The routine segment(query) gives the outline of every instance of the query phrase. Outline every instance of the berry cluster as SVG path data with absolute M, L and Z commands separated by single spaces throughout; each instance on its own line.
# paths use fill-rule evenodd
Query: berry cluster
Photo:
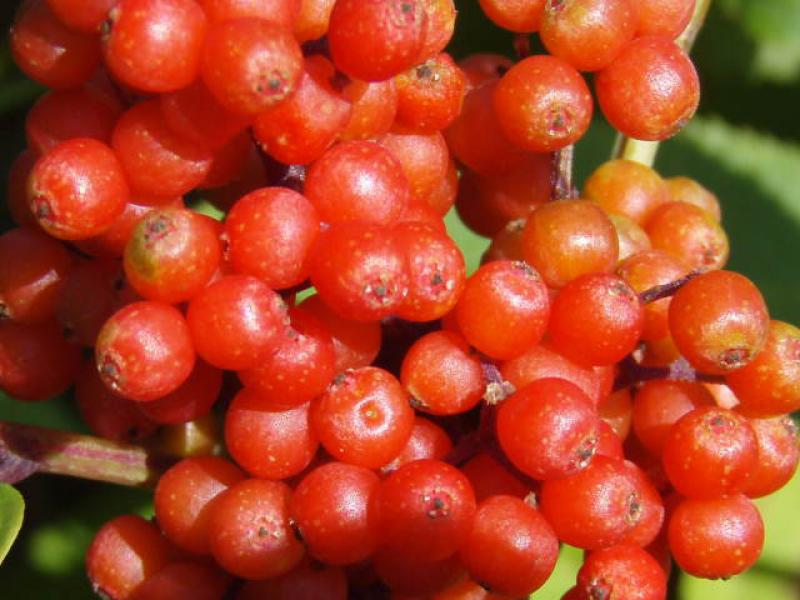
M 659 600 L 665 598 L 670 563 L 698 577 L 730 577 L 753 565 L 763 545 L 763 523 L 751 499 L 771 493 L 789 481 L 800 459 L 791 412 L 800 408 L 800 329 L 771 319 L 759 291 L 747 278 L 724 269 L 729 249 L 716 196 L 691 179 L 664 179 L 649 166 L 621 158 L 602 165 L 586 181 L 580 200 L 559 166 L 592 121 L 593 99 L 582 72 L 592 72 L 602 114 L 624 135 L 658 141 L 675 134 L 694 113 L 699 99 L 698 75 L 676 39 L 694 14 L 695 0 L 479 0 L 489 19 L 518 34 L 538 33 L 549 55 L 505 57 L 477 53 L 457 63 L 444 50 L 454 32 L 454 0 L 24 0 L 11 31 L 11 46 L 19 68 L 52 90 L 40 97 L 25 119 L 28 147 L 13 164 L 7 201 L 17 227 L 0 235 L 0 389 L 23 401 L 41 401 L 72 388 L 81 414 L 95 434 L 120 442 L 146 442 L 158 429 L 203 431 L 156 483 L 154 521 L 123 515 L 101 527 L 87 554 L 87 572 L 96 592 L 112 600 L 422 598 L 443 599 L 520 598 L 542 587 L 555 567 L 560 541 L 588 551 L 569 599 Z M 446 232 L 442 217 L 454 206 L 470 229 L 493 240 L 479 269 L 468 277 L 462 252 Z M 219 220 L 195 209 L 199 195 L 218 209 Z M 215 439 L 214 416 L 224 416 L 222 440 Z

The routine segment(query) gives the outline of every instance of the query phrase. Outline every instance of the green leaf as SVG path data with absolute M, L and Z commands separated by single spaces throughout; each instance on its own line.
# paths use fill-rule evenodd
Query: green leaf
M 800 77 L 800 39 L 796 33 L 800 28 L 800 0 L 722 0 L 720 4 L 721 9 L 738 20 L 745 32 L 754 44 L 754 55 L 751 67 L 752 73 L 756 78 L 770 81 L 789 82 Z
M 22 495 L 13 487 L 4 483 L 0 483 L 0 565 L 8 553 L 20 530 L 22 524 L 25 506 Z

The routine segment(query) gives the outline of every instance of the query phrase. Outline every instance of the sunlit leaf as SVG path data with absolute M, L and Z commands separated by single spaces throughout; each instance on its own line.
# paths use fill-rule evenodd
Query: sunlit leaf
M 0 565 L 8 553 L 16 538 L 22 525 L 25 505 L 22 495 L 13 487 L 7 484 L 0 484 Z

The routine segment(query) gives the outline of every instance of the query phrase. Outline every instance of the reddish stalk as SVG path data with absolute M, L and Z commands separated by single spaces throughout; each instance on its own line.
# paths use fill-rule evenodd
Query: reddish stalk
M 22 480 L 37 472 L 63 475 L 129 486 L 145 487 L 154 485 L 169 461 L 164 457 L 156 456 L 144 447 L 119 443 L 91 436 L 45 428 L 4 422 L 0 422 L 0 481 L 12 483 Z

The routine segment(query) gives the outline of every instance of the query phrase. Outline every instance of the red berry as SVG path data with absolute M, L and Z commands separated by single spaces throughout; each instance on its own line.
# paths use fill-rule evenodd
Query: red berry
M 577 587 L 589 598 L 601 598 L 635 600 L 663 600 L 667 593 L 667 580 L 666 575 L 655 559 L 645 550 L 636 546 L 618 545 L 593 551 L 589 553 L 577 575 Z
M 129 196 L 129 190 L 121 163 L 106 144 L 90 138 L 75 138 L 59 144 L 37 161 L 31 173 L 28 184 L 28 200 L 31 211 L 43 229 L 55 237 L 68 240 L 84 239 L 101 233 L 110 228 L 123 211 Z
M 370 557 L 378 547 L 380 540 L 377 520 L 375 514 L 369 510 L 369 503 L 380 482 L 378 476 L 367 468 L 338 462 L 330 462 L 315 469 L 306 475 L 298 485 L 292 498 L 291 511 L 298 533 L 312 556 L 328 564 L 339 565 L 355 564 Z
M 246 579 L 265 579 L 278 576 L 288 572 L 303 559 L 304 549 L 292 530 L 289 509 L 292 491 L 285 483 L 256 479 L 246 479 L 231 486 L 216 499 L 210 512 L 209 534 L 211 552 L 218 563 L 228 572 Z
M 519 390 L 501 404 L 497 417 L 497 437 L 503 450 L 514 465 L 533 478 L 543 480 L 566 477 L 587 467 L 595 455 L 598 444 L 600 423 L 590 399 L 574 385 L 561 379 L 546 378 L 535 381 Z
M 152 401 L 177 389 L 189 377 L 195 361 L 195 354 L 186 320 L 176 308 L 160 302 L 142 301 L 129 304 L 112 315 L 103 326 L 98 336 L 95 351 L 96 364 L 101 377 L 108 387 L 125 398 L 140 401 Z
M 312 402 L 310 417 L 313 430 L 327 452 L 337 460 L 374 469 L 380 467 L 395 457 L 406 445 L 414 425 L 414 412 L 408 402 L 407 394 L 395 377 L 386 371 L 372 366 L 344 372 L 334 379 L 327 392 Z
M 120 0 L 111 11 L 106 25 L 111 28 L 104 35 L 104 56 L 106 65 L 114 77 L 127 85 L 142 91 L 162 93 L 177 90 L 190 84 L 199 75 L 199 66 L 206 30 L 206 16 L 194 0 Z
M 514 597 L 521 597 L 529 595 L 544 584 L 554 569 L 558 555 L 558 541 L 551 527 L 539 512 L 518 498 L 507 496 L 492 496 L 479 504 L 470 534 L 458 553 L 471 577 L 493 592 Z
M 672 512 L 668 527 L 669 549 L 678 566 L 690 575 L 711 579 L 729 578 L 746 570 L 755 563 L 762 549 L 764 541 L 764 525 L 758 510 L 752 502 L 742 495 L 735 495 L 704 500 L 688 499 L 681 501 Z
M 646 36 L 631 41 L 607 67 L 599 72 L 595 81 L 598 101 L 605 116 L 614 127 L 629 137 L 644 140 L 664 140 L 676 134 L 693 116 L 698 106 L 700 93 L 698 76 L 693 64 L 684 51 L 668 38 L 653 36 Z
M 546 55 L 530 56 L 515 65 L 500 79 L 494 93 L 493 102 L 498 121 L 503 131 L 513 143 L 524 149 L 535 152 L 547 152 L 560 149 L 573 143 L 582 137 L 590 124 L 593 108 L 591 95 L 584 79 L 573 66 L 558 58 Z
M 427 26 L 427 15 L 420 0 L 374 0 L 366 3 L 361 0 L 338 0 L 331 13 L 328 35 L 332 58 L 338 69 L 353 78 L 368 81 L 378 81 L 390 78 L 415 64 L 421 51 Z
M 381 539 L 385 549 L 407 559 L 415 559 L 421 562 L 432 562 L 444 559 L 456 552 L 467 539 L 476 511 L 475 496 L 468 479 L 456 468 L 438 460 L 422 460 L 409 463 L 401 467 L 381 483 L 374 496 L 373 507 L 379 518 Z

